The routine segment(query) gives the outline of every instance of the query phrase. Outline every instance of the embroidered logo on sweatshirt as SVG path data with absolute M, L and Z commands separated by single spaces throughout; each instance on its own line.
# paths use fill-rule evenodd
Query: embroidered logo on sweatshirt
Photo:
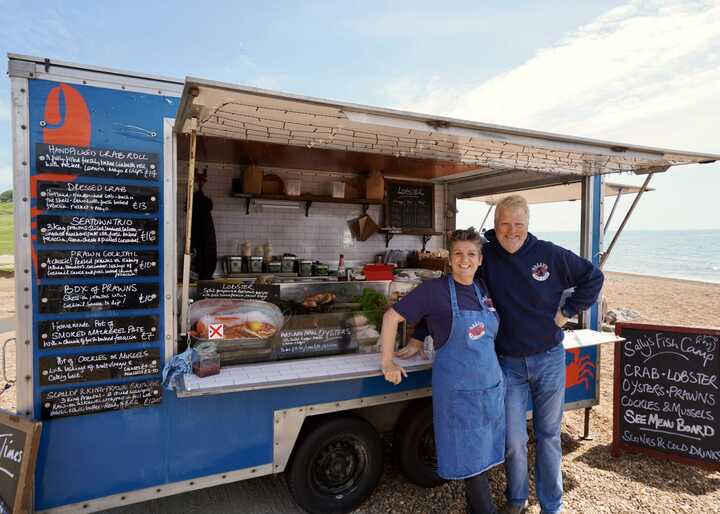
M 468 335 L 472 340 L 476 340 L 481 338 L 485 333 L 485 326 L 483 322 L 476 322 L 470 326 L 468 331 Z
M 532 276 L 535 280 L 540 281 L 544 281 L 548 279 L 550 275 L 549 269 L 547 264 L 543 263 L 536 263 L 532 268 Z

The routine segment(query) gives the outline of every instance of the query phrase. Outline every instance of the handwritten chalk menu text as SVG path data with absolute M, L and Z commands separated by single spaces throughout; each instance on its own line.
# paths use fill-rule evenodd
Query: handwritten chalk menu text
M 39 234 L 38 239 L 41 244 L 65 244 L 98 245 L 112 244 L 123 245 L 144 245 L 155 244 L 158 239 L 158 219 L 143 219 L 111 217 L 64 216 L 46 215 L 38 215 L 38 222 Z
M 158 338 L 159 320 L 157 316 L 140 316 L 138 317 L 108 318 L 78 319 L 43 321 L 39 323 L 38 345 L 40 349 L 45 349 L 138 343 L 150 342 Z
M 142 252 L 131 250 L 69 250 L 65 251 L 38 251 L 39 268 L 38 273 L 41 278 L 110 278 L 148 276 L 156 276 L 159 272 L 159 256 L 157 251 L 150 251 Z
M 139 350 L 105 353 L 54 356 L 40 358 L 40 385 L 51 385 L 131 377 L 156 374 L 160 372 L 160 350 L 155 348 Z
M 161 402 L 162 394 L 162 388 L 159 380 L 146 381 L 58 390 L 44 392 L 41 396 L 42 418 L 47 419 L 97 413 L 106 411 L 126 409 L 156 405 Z
M 117 310 L 157 308 L 159 304 L 159 283 L 103 283 L 101 284 L 78 284 L 48 285 L 39 287 L 40 301 L 40 313 L 54 313 Z
M 59 173 L 86 176 L 150 180 L 158 180 L 158 155 L 154 153 L 81 147 L 74 146 L 36 143 L 36 168 L 38 173 Z
M 258 285 L 251 283 L 224 283 L 212 281 L 198 281 L 198 288 L 199 297 L 203 299 L 214 298 L 237 299 L 265 301 L 272 302 L 279 300 L 280 296 L 280 285 Z
M 615 381 L 613 454 L 617 455 L 622 448 L 637 451 L 720 470 L 720 330 L 708 330 L 685 327 L 668 327 L 634 324 L 618 324 L 616 332 L 626 340 L 617 344 L 615 352 Z
M 66 182 L 51 182 L 39 181 L 38 186 L 38 206 L 44 210 L 67 210 L 101 212 L 120 212 L 153 213 L 158 210 L 158 188 L 148 187 L 106 184 Z
M 385 181 L 388 191 L 386 203 L 386 223 L 395 228 L 418 229 L 434 230 L 434 188 L 433 184 L 420 183 Z

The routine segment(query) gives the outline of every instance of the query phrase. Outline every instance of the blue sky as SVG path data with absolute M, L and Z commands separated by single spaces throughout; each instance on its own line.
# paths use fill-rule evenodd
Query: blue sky
M 639 144 L 720 153 L 716 124 L 720 110 L 720 2 L 630 1 L 556 2 L 241 2 L 69 2 L 0 0 L 0 51 L 175 77 L 193 76 L 339 100 L 453 116 L 481 121 Z M 644 197 L 629 228 L 720 228 L 717 197 L 720 192 L 720 164 L 676 168 L 652 181 L 657 190 Z M 0 191 L 11 187 L 10 80 L 0 80 Z M 574 229 L 566 213 L 576 206 L 561 205 L 533 210 L 534 230 Z M 642 179 L 626 175 L 609 179 L 637 183 Z

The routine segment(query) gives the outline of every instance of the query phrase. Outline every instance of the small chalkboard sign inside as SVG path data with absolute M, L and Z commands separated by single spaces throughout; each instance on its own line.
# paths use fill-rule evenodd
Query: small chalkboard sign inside
M 626 340 L 615 345 L 613 455 L 618 456 L 621 450 L 641 452 L 662 459 L 669 459 L 720 471 L 720 369 L 720 330 L 682 327 L 618 323 L 615 333 Z
M 41 430 L 41 424 L 5 411 L 0 411 L 0 512 L 25 513 L 33 511 L 31 497 L 35 463 Z
M 264 301 L 274 303 L 280 299 L 280 285 L 256 284 L 247 282 L 229 283 L 214 281 L 198 281 L 198 296 L 202 299 L 216 298 L 225 299 L 236 299 Z
M 389 227 L 413 230 L 421 230 L 434 231 L 434 184 L 386 180 L 387 195 L 385 209 L 385 222 Z

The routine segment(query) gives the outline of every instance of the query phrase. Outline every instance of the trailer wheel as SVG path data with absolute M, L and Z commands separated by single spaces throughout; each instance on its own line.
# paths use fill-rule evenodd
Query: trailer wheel
M 382 443 L 378 434 L 370 424 L 360 418 L 348 417 L 332 418 L 317 425 L 306 434 L 299 443 L 287 468 L 286 477 L 290 491 L 298 505 L 312 514 L 340 514 L 349 512 L 357 508 L 372 493 L 380 478 L 383 467 L 383 454 Z
M 409 404 L 397 422 L 394 435 L 393 450 L 398 467 L 407 480 L 416 485 L 427 488 L 435 487 L 445 482 L 437 473 L 437 460 L 433 428 L 432 401 L 423 400 Z

